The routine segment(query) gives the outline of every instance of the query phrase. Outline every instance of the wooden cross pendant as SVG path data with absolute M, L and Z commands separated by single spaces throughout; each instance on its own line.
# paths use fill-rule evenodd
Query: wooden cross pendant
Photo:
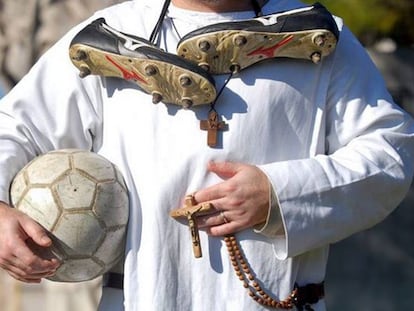
M 170 216 L 174 218 L 186 218 L 190 229 L 191 239 L 193 247 L 193 252 L 195 257 L 198 258 L 202 257 L 202 253 L 199 234 L 198 228 L 197 221 L 196 217 L 205 213 L 212 212 L 213 208 L 212 204 L 208 202 L 198 204 L 196 203 L 193 195 L 187 195 L 184 202 L 184 207 L 170 211 Z
M 223 131 L 227 129 L 227 125 L 224 121 L 220 121 L 218 113 L 213 109 L 209 112 L 208 119 L 206 120 L 201 120 L 200 123 L 200 129 L 202 130 L 206 130 L 208 131 L 207 138 L 207 142 L 208 146 L 213 147 L 217 146 L 217 134 L 218 130 L 222 130 Z

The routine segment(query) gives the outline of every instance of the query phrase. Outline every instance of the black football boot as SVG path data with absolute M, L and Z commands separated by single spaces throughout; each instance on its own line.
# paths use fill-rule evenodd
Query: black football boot
M 82 78 L 90 74 L 108 77 L 118 77 L 135 82 L 138 86 L 148 94 L 152 94 L 154 103 L 161 102 L 175 104 L 188 108 L 192 106 L 212 103 L 216 96 L 216 92 L 214 80 L 209 73 L 196 65 L 183 59 L 176 55 L 165 52 L 144 39 L 117 31 L 106 24 L 104 19 L 100 18 L 88 25 L 75 36 L 70 45 L 69 54 L 73 63 L 79 70 Z
M 326 8 L 317 3 L 313 6 L 282 12 L 241 21 L 219 23 L 203 27 L 189 33 L 182 38 L 178 44 L 177 51 L 178 55 L 199 65 L 213 74 L 219 74 L 231 72 L 235 73 L 253 64 L 266 59 L 278 57 L 285 57 L 310 60 L 318 64 L 322 59 L 334 50 L 339 36 L 339 32 L 335 21 Z

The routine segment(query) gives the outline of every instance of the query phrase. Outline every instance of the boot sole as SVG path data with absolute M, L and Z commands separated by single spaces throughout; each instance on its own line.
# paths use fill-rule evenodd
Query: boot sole
M 233 73 L 239 71 L 265 59 L 281 57 L 310 60 L 317 64 L 335 49 L 337 38 L 333 33 L 328 30 L 322 29 L 310 30 L 278 33 L 270 32 L 262 32 L 243 30 L 223 30 L 199 35 L 183 40 L 179 44 L 177 48 L 177 54 L 186 59 L 197 64 L 212 74 Z
M 145 58 L 137 58 L 116 54 L 98 49 L 84 44 L 76 43 L 71 46 L 69 50 L 70 58 L 73 63 L 80 71 L 79 76 L 83 78 L 91 74 L 109 77 L 118 77 L 135 83 L 143 90 L 147 93 L 152 95 L 154 103 L 162 102 L 170 104 L 175 104 L 187 108 L 194 106 L 212 103 L 216 96 L 216 90 L 214 85 L 206 78 L 185 68 L 160 60 L 156 60 Z

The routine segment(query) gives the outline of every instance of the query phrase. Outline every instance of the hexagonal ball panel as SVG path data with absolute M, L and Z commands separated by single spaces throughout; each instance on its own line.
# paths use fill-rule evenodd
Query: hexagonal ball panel
M 65 154 L 55 153 L 51 153 L 42 155 L 36 158 L 28 165 L 26 169 L 27 175 L 31 184 L 47 184 L 51 183 L 69 169 L 70 169 L 70 165 L 69 156 Z
M 19 203 L 15 207 L 19 210 L 28 215 L 39 223 L 48 230 L 52 230 L 53 227 L 60 214 L 59 208 L 53 199 L 53 195 L 50 189 L 46 187 L 42 187 L 40 188 L 32 188 L 27 192 Z
M 84 281 L 91 280 L 106 272 L 105 267 L 94 258 L 86 258 L 82 259 L 71 259 L 64 262 L 59 268 L 54 276 L 47 278 L 50 280 L 64 282 L 79 282 Z
M 115 226 L 120 225 L 125 225 L 128 220 L 128 195 L 124 189 L 118 182 L 111 182 L 109 183 L 103 183 L 98 185 L 97 192 L 96 202 L 94 207 L 94 211 L 99 218 L 104 221 L 107 227 Z
M 62 208 L 68 210 L 72 209 L 89 208 L 92 204 L 94 199 L 95 189 L 95 183 L 91 180 L 86 177 L 81 175 L 76 171 L 70 171 L 65 177 L 54 184 L 52 188 L 57 192 L 58 198 L 62 205 Z
M 59 219 L 55 229 L 53 232 L 55 236 L 60 242 L 59 249 L 63 250 L 67 256 L 91 256 L 102 242 L 105 232 L 92 212 L 78 212 L 74 213 L 63 213 Z
M 112 263 L 123 253 L 125 246 L 125 235 L 126 227 L 122 227 L 114 231 L 107 232 L 106 236 L 103 242 L 98 249 L 94 256 L 98 258 L 104 262 L 108 265 Z
M 15 177 L 12 183 L 10 191 L 10 195 L 13 206 L 14 205 L 19 201 L 24 191 L 26 190 L 27 186 L 23 170 L 21 170 Z
M 125 181 L 121 172 L 116 166 L 115 168 L 117 181 L 126 189 L 127 189 L 125 182 Z
M 114 179 L 116 178 L 113 166 L 109 161 L 102 157 L 97 154 L 92 153 L 88 152 L 83 152 L 79 153 L 73 154 L 73 159 L 74 167 L 85 172 L 91 176 L 97 181 L 102 181 Z

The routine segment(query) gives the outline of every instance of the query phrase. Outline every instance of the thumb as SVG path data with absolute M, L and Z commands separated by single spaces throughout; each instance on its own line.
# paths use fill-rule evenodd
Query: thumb
M 28 217 L 26 217 L 21 223 L 21 225 L 27 236 L 33 240 L 38 245 L 43 247 L 47 247 L 51 245 L 52 241 L 48 235 L 47 236 L 47 231 L 39 224 L 35 221 Z
M 212 161 L 208 163 L 208 169 L 209 171 L 214 173 L 220 177 L 224 179 L 227 179 L 232 177 L 237 174 L 240 168 L 240 164 L 231 162 L 212 162 Z

